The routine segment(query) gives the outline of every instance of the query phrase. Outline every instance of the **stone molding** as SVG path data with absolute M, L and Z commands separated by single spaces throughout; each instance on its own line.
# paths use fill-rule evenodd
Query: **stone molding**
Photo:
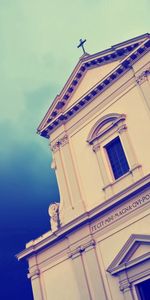
M 117 131 L 118 131 L 119 134 L 126 130 L 127 130 L 127 126 L 128 125 L 124 124 L 120 126 Z
M 120 287 L 120 291 L 122 291 L 124 293 L 129 290 L 131 290 L 131 285 L 128 281 L 127 279 L 126 282 L 123 283 L 125 284 L 121 284 Z
M 99 151 L 100 147 L 100 144 L 95 144 L 97 145 L 94 145 L 92 149 L 93 149 L 94 153 L 95 152 Z
M 147 80 L 147 78 L 150 74 L 150 66 L 149 68 L 145 70 L 137 77 L 136 78 L 136 82 L 140 85 Z
M 109 132 L 113 130 L 115 130 L 116 127 L 118 131 L 122 125 L 122 122 L 124 122 L 126 118 L 126 116 L 125 114 L 111 113 L 106 115 L 105 115 L 98 120 L 94 125 L 90 131 L 88 136 L 87 141 L 91 146 L 92 143 L 93 145 L 95 141 L 99 140 L 103 140 L 103 136 L 104 136 Z M 106 126 L 107 124 L 107 128 Z

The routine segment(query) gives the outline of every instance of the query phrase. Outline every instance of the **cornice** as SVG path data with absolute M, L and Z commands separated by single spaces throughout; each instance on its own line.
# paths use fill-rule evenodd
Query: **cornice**
M 107 271 L 111 273 L 112 274 L 116 274 L 122 270 L 130 268 L 130 267 L 150 258 L 150 252 L 139 256 L 139 257 L 132 259 L 132 254 L 133 254 L 142 243 L 149 243 L 150 246 L 150 235 L 138 234 L 132 234 L 130 237 L 119 252 L 113 261 L 108 268 Z M 127 256 L 130 252 L 131 258 L 131 260 L 128 261 Z
M 119 65 L 105 77 L 99 82 L 94 86 L 85 94 L 79 99 L 77 103 L 76 103 L 65 112 L 63 113 L 61 112 L 61 108 L 62 110 L 61 103 L 64 107 L 65 103 L 64 100 L 59 102 L 58 102 L 60 107 L 57 108 L 57 111 L 53 110 L 53 116 L 51 117 L 47 120 L 47 124 L 42 128 L 38 129 L 38 133 L 42 136 L 48 138 L 50 137 L 50 135 L 55 129 L 63 124 L 73 117 L 77 113 L 87 105 L 95 98 L 105 91 L 112 84 L 126 73 L 137 60 L 141 58 L 144 54 L 148 52 L 150 45 L 150 39 L 147 39 L 135 49 L 127 56 L 123 59 Z M 68 100 L 67 96 L 66 98 L 66 102 Z M 85 65 L 84 68 L 83 73 L 85 70 Z
M 134 183 L 129 187 L 123 190 L 119 193 L 115 195 L 99 205 L 88 212 L 83 213 L 83 214 L 70 222 L 61 227 L 56 231 L 52 233 L 51 231 L 48 232 L 36 239 L 36 240 L 29 242 L 24 250 L 15 256 L 19 259 L 18 260 L 34 255 L 38 252 L 41 251 L 47 247 L 52 245 L 63 239 L 65 239 L 68 235 L 69 234 L 75 231 L 83 226 L 87 224 L 89 224 L 94 221 L 101 216 L 108 212 L 113 208 L 115 207 L 116 203 L 119 205 L 123 202 L 140 193 L 150 187 L 150 174 L 148 174 L 148 175 L 144 177 L 135 183 Z

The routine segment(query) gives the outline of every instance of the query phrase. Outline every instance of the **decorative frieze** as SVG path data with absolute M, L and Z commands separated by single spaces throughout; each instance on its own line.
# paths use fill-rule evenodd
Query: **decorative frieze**
M 147 78 L 150 74 L 150 66 L 149 68 L 145 70 L 136 78 L 136 81 L 140 86 L 145 80 L 146 82 Z

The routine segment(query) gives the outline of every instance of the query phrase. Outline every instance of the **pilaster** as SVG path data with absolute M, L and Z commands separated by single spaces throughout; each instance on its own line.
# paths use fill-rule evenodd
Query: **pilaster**
M 52 167 L 56 170 L 55 171 L 58 183 L 60 194 L 61 201 L 60 204 L 60 211 L 61 209 L 65 209 L 65 210 L 69 208 L 73 209 L 73 205 L 71 201 L 71 197 L 68 186 L 66 177 L 63 163 L 60 150 L 60 147 L 59 142 L 52 147 L 52 149 L 54 157 L 55 165 L 54 162 Z
M 90 291 L 92 296 L 92 300 L 103 299 L 103 300 L 107 300 L 107 299 L 104 287 L 102 276 L 100 272 L 99 265 L 96 255 L 95 250 L 95 242 L 92 240 L 87 244 L 83 253 L 82 254 L 84 264 Z
M 59 138 L 55 144 L 53 144 L 51 148 L 54 154 L 54 158 L 56 163 L 56 172 L 58 179 L 61 196 L 60 209 L 60 218 L 62 219 L 62 223 L 65 223 L 69 221 L 75 217 L 81 214 L 85 211 L 79 185 L 75 168 L 73 160 L 68 137 L 66 133 Z
M 40 272 L 37 266 L 33 268 L 35 269 L 28 274 L 28 278 L 31 279 L 32 289 L 34 297 L 35 300 L 43 300 L 44 298 L 42 292 L 42 288 L 40 280 Z
M 136 82 L 139 87 L 141 93 L 146 103 L 148 109 L 150 112 L 150 67 L 145 70 L 136 78 Z
M 125 150 L 125 152 L 127 156 L 130 167 L 130 172 L 132 173 L 134 181 L 136 181 L 141 178 L 142 174 L 141 165 L 139 165 L 135 154 L 127 132 L 127 126 L 125 124 L 120 127 L 119 127 L 118 131 L 120 138 L 122 142 L 122 144 Z
M 69 190 L 71 199 L 71 203 L 73 204 L 73 208 L 77 211 L 79 210 L 79 213 L 82 213 L 84 210 L 83 202 L 81 196 L 81 194 L 76 174 L 74 165 L 71 151 L 68 136 L 66 135 L 65 134 L 61 140 L 61 146 L 60 150 L 65 172 L 66 178 L 68 185 Z
M 112 193 L 111 184 L 106 171 L 106 167 L 105 167 L 101 152 L 101 148 L 100 144 L 95 144 L 93 147 L 93 151 L 95 152 L 99 167 L 100 172 L 103 182 L 104 187 L 103 190 L 105 191 L 106 195 L 106 197 L 108 197 L 112 195 Z
M 79 291 L 81 298 L 81 299 L 92 300 L 92 296 L 91 295 L 87 278 L 83 261 L 82 254 L 83 250 L 82 247 L 79 247 L 73 251 L 69 254 L 69 256 L 72 260 L 74 272 L 75 272 L 75 276 L 77 283 Z

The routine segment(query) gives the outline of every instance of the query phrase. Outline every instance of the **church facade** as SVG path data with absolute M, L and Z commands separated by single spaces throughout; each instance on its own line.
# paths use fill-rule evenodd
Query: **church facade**
M 29 266 L 28 276 L 31 280 L 34 298 L 36 300 L 126 300 L 149 300 L 150 291 L 150 137 L 150 34 L 146 34 L 116 45 L 104 51 L 91 55 L 84 52 L 61 92 L 55 99 L 38 128 L 38 133 L 49 140 L 53 158 L 51 167 L 55 170 L 60 193 L 60 203 L 54 203 L 48 208 L 51 220 L 51 230 L 27 244 L 25 249 L 17 255 L 18 259 L 27 259 Z

